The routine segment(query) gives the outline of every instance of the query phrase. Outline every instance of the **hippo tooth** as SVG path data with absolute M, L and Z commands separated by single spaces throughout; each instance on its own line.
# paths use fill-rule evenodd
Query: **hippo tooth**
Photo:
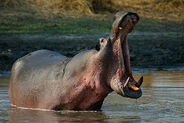
M 142 85 L 143 81 L 143 75 L 136 84 L 136 88 L 137 86 L 138 88 Z
M 125 88 L 128 83 L 129 79 L 129 77 L 128 77 L 124 85 L 123 85 Z
M 128 87 L 135 91 L 138 91 L 140 89 L 138 87 L 134 86 L 129 83 L 128 82 Z

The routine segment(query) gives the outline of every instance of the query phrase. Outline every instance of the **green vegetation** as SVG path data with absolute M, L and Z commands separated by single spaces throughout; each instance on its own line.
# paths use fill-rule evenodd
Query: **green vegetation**
M 57 18 L 51 20 L 46 19 L 32 18 L 27 17 L 29 18 L 19 18 L 7 19 L 2 22 L 1 20 L 0 23 L 0 33 L 46 33 L 50 34 L 57 33 L 92 33 L 97 32 L 95 33 L 104 32 L 109 32 L 111 27 L 111 23 L 110 21 L 106 19 L 106 20 L 95 19 L 91 17 L 85 18 L 77 18 L 67 17 L 59 19 Z
M 66 17 L 60 18 L 56 17 L 53 19 L 48 19 L 33 17 L 16 17 L 12 18 L 0 17 L 1 18 L 0 23 L 0 33 L 9 33 L 7 34 L 14 33 L 41 33 L 54 34 L 58 33 L 62 34 L 85 33 L 99 33 L 110 32 L 112 23 L 112 16 L 108 17 L 104 17 L 97 16 L 93 17 L 81 17 L 77 18 L 71 17 Z M 183 22 L 176 22 L 168 21 L 166 22 L 157 20 L 141 18 L 134 31 L 135 32 L 173 32 L 184 31 Z

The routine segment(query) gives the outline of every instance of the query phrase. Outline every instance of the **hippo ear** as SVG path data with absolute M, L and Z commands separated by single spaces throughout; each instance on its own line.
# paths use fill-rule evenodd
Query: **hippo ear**
M 99 45 L 97 44 L 95 47 L 95 48 L 98 52 L 100 49 Z

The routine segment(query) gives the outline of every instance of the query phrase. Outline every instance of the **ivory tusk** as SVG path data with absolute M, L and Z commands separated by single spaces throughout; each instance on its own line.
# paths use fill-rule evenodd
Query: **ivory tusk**
M 136 88 L 137 86 L 138 88 L 142 85 L 143 81 L 143 75 L 136 84 Z
M 129 76 L 123 86 L 126 87 L 127 83 L 128 85 L 129 78 Z
M 140 89 L 138 87 L 134 86 L 129 83 L 128 82 L 128 87 L 135 91 L 138 91 Z

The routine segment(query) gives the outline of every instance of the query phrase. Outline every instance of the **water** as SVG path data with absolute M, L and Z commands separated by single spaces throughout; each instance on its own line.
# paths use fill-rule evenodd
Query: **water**
M 144 77 L 144 83 L 142 88 L 143 92 L 143 96 L 139 99 L 135 100 L 122 97 L 114 93 L 109 94 L 105 100 L 101 111 L 96 112 L 94 111 L 62 111 L 58 112 L 52 111 L 44 111 L 25 109 L 16 108 L 11 106 L 8 96 L 8 80 L 9 78 L 5 76 L 0 78 L 0 122 L 21 123 L 26 123 L 30 122 L 39 123 L 46 123 L 81 122 L 103 123 L 104 122 L 116 123 L 129 122 L 137 123 L 142 122 L 140 123 L 149 122 L 171 122 L 184 123 L 184 71 L 168 70 L 166 71 L 148 70 L 146 71 L 138 72 L 134 75 L 136 79 L 143 75 Z

